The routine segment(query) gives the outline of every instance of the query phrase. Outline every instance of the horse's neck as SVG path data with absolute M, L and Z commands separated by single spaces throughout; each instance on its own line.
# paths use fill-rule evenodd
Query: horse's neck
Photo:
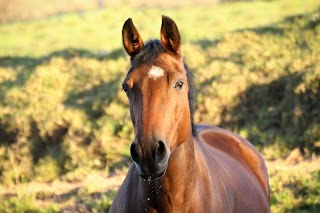
M 187 182 L 190 184 L 192 183 L 195 177 L 195 160 L 194 145 L 193 138 L 191 135 L 190 138 L 174 150 L 171 154 L 166 174 L 163 178 L 162 184 L 163 182 L 165 188 L 167 183 L 171 185 L 167 187 L 171 190 L 172 190 L 172 186 L 173 184 L 179 186 L 179 190 L 182 183 Z

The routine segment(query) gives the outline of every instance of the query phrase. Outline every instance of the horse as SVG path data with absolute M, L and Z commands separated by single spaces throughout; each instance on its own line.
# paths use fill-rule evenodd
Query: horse
M 259 213 L 270 212 L 270 195 L 267 169 L 263 158 L 253 145 L 240 136 L 230 131 L 218 127 L 207 125 L 195 125 L 193 120 L 194 106 L 194 87 L 193 76 L 182 58 L 181 49 L 181 37 L 176 23 L 170 18 L 162 15 L 162 22 L 160 34 L 160 40 L 150 40 L 145 44 L 131 18 L 124 23 L 122 31 L 122 39 L 124 48 L 130 59 L 130 68 L 123 82 L 122 87 L 128 98 L 130 113 L 135 135 L 134 139 L 130 146 L 130 153 L 133 163 L 130 167 L 126 177 L 119 189 L 110 208 L 110 213 L 127 212 L 167 212 L 182 213 L 186 212 L 197 213 L 205 212 L 216 213 L 242 212 L 249 213 Z

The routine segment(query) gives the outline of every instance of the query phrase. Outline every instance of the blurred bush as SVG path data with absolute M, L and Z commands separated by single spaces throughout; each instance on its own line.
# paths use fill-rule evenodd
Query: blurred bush
M 128 152 L 122 149 L 128 142 L 128 138 L 133 136 L 127 106 L 126 96 L 120 92 L 119 87 L 125 69 L 120 69 L 127 66 L 126 60 L 122 57 L 118 59 L 107 59 L 101 61 L 100 57 L 86 51 L 73 49 L 66 49 L 42 58 L 30 58 L 24 59 L 7 57 L 1 58 L 0 80 L 1 96 L 0 128 L 1 132 L 0 138 L 1 148 L 1 178 L 10 177 L 11 181 L 27 181 L 38 175 L 44 181 L 50 181 L 65 173 L 78 167 L 105 169 L 107 164 L 112 167 L 112 161 L 117 161 Z M 23 60 L 21 69 L 17 71 L 13 70 L 17 60 Z M 106 150 L 110 151 L 107 156 Z
M 121 90 L 121 83 L 129 65 L 121 48 L 115 48 L 110 52 L 96 52 L 85 49 L 69 48 L 57 49 L 55 45 L 33 46 L 32 42 L 22 51 L 33 52 L 28 56 L 21 56 L 20 44 L 11 49 L 5 46 L 6 50 L 15 51 L 15 55 L 0 56 L 0 182 L 7 184 L 29 181 L 35 179 L 42 181 L 51 181 L 81 167 L 82 171 L 76 174 L 82 174 L 93 169 L 105 170 L 111 173 L 129 164 L 129 144 L 133 135 L 126 96 Z M 247 138 L 262 151 L 269 148 L 273 150 L 269 157 L 287 156 L 291 149 L 298 147 L 309 155 L 318 152 L 320 137 L 319 132 L 320 114 L 320 46 L 320 9 L 310 13 L 288 17 L 280 22 L 267 26 L 250 28 L 226 34 L 218 40 L 209 39 L 198 40 L 193 31 L 188 35 L 196 37 L 184 43 L 182 48 L 186 61 L 193 71 L 195 77 L 197 90 L 197 107 L 195 117 L 196 123 L 207 123 L 224 127 L 235 131 Z M 87 17 L 69 16 L 62 27 L 60 21 L 38 22 L 30 27 L 33 32 L 38 26 L 47 27 L 58 26 L 47 31 L 57 37 L 69 36 L 69 26 L 80 22 L 84 29 L 77 28 L 82 36 L 77 42 L 85 43 L 87 35 L 93 28 L 88 27 L 90 22 L 84 20 L 95 22 L 97 17 L 110 20 L 111 14 L 100 13 Z M 18 32 L 22 29 L 27 32 L 29 27 L 16 24 L 0 30 L 3 32 Z M 115 31 L 114 23 L 119 24 L 118 20 L 112 20 L 112 26 L 102 33 L 107 36 Z M 101 42 L 100 36 L 96 45 L 108 43 L 112 48 L 115 42 Z M 43 38 L 49 45 L 51 40 L 40 34 L 36 39 Z M 66 33 L 56 33 L 51 30 L 58 29 Z M 148 16 L 153 14 L 153 10 L 146 12 Z M 187 20 L 188 25 L 180 28 L 191 29 Z M 68 178 L 77 178 L 76 175 L 69 175 Z M 153 27 L 152 19 L 147 23 Z M 5 42 L 20 43 L 17 40 Z M 182 30 L 182 35 L 188 34 Z M 44 51 L 49 53 L 41 55 Z
M 271 26 L 252 29 L 247 29 L 227 35 L 211 45 L 215 46 L 206 49 L 208 60 L 192 67 L 201 67 L 195 74 L 199 80 L 197 121 L 209 121 L 240 133 L 246 137 L 257 146 L 261 148 L 271 146 L 285 155 L 295 147 L 299 147 L 301 151 L 310 154 L 319 151 L 320 113 L 320 17 L 320 9 L 310 14 L 288 17 L 283 21 Z

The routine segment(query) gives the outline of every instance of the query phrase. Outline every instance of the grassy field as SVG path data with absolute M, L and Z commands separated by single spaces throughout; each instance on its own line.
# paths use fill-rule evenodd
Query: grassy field
M 129 145 L 133 135 L 126 96 L 121 90 L 121 82 L 127 71 L 129 64 L 122 48 L 121 29 L 125 19 L 132 17 L 144 40 L 159 37 L 162 13 L 171 17 L 177 22 L 182 38 L 182 49 L 185 60 L 194 73 L 197 91 L 195 122 L 220 126 L 236 132 L 249 139 L 262 153 L 267 161 L 270 176 L 272 212 L 320 212 L 320 161 L 318 156 L 320 149 L 320 2 L 316 0 L 275 0 L 271 1 L 255 1 L 206 6 L 145 7 L 117 6 L 86 12 L 65 14 L 34 20 L 14 22 L 0 25 L 0 212 L 100 212 L 107 211 L 130 163 Z

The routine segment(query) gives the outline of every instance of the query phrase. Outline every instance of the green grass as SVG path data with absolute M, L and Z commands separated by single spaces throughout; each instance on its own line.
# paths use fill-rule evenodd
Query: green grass
M 7 199 L 2 199 L 2 201 L 0 204 L 0 212 L 15 213 L 19 212 L 30 213 L 37 213 L 35 212 L 44 213 L 53 213 L 62 212 L 57 207 L 51 206 L 47 208 L 40 208 L 35 204 L 34 199 L 36 198 L 31 197 L 27 196 L 29 197 L 15 197 Z
M 172 17 L 180 29 L 183 41 L 182 50 L 186 61 L 191 68 L 195 77 L 197 92 L 195 122 L 217 125 L 234 131 L 249 139 L 268 159 L 286 157 L 291 150 L 298 147 L 309 157 L 319 152 L 320 130 L 320 3 L 316 0 L 297 1 L 278 0 L 242 2 L 203 7 L 199 6 L 171 8 L 150 8 L 116 7 L 83 13 L 73 13 L 30 21 L 21 21 L 0 25 L 0 182 L 7 187 L 36 182 L 51 183 L 58 179 L 74 182 L 93 171 L 104 171 L 108 174 L 121 173 L 130 164 L 129 147 L 133 134 L 126 96 L 121 90 L 121 83 L 129 65 L 121 45 L 121 28 L 127 18 L 132 17 L 144 40 L 159 37 L 162 13 Z M 272 205 L 274 212 L 306 211 L 319 212 L 318 188 L 319 172 L 310 170 L 306 176 L 296 172 L 271 171 Z M 114 195 L 113 191 L 94 200 L 94 190 L 75 192 L 79 203 L 90 211 L 98 211 L 108 208 Z M 38 210 L 36 194 L 26 199 L 6 198 L 0 210 L 33 212 Z M 49 208 L 47 212 L 64 210 L 62 206 Z M 81 195 L 88 198 L 81 201 Z
M 319 183 L 320 173 L 319 166 L 315 163 L 311 164 L 306 162 L 304 162 L 296 166 L 289 165 L 289 166 L 282 162 L 276 162 L 272 163 L 268 163 L 269 173 L 271 177 L 270 181 L 271 199 L 271 212 L 294 212 L 298 213 L 307 212 L 318 212 L 320 208 L 320 181 Z
M 184 43 L 201 40 L 214 40 L 226 33 L 241 29 L 262 26 L 281 21 L 284 17 L 314 10 L 319 4 L 317 0 L 297 1 L 282 1 L 256 1 L 248 3 L 244 2 L 229 4 L 224 4 L 212 7 L 204 7 L 198 6 L 173 9 L 141 8 L 139 9 L 128 7 L 107 8 L 103 10 L 92 12 L 61 15 L 35 21 L 24 21 L 0 26 L 0 55 L 39 56 L 47 55 L 53 52 L 69 48 L 85 49 L 96 52 L 103 51 L 111 51 L 115 49 L 121 48 L 121 29 L 125 20 L 131 16 L 145 39 L 159 37 L 161 21 L 161 15 L 164 14 L 169 16 L 176 20 L 181 32 Z

